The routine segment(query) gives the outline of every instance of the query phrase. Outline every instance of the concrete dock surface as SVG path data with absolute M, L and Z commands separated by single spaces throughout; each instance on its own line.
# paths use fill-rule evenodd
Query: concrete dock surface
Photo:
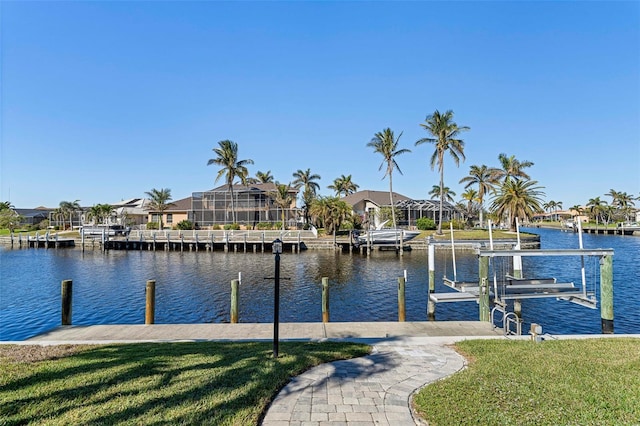
M 274 323 L 250 323 L 218 324 L 165 324 L 143 325 L 82 325 L 62 326 L 28 339 L 23 342 L 32 344 L 79 343 L 153 342 L 174 341 L 213 341 L 264 340 L 274 339 Z M 279 340 L 369 339 L 385 339 L 391 337 L 480 337 L 501 336 L 501 330 L 493 330 L 489 323 L 477 321 L 448 321 L 434 322 L 371 322 L 283 323 L 279 324 Z

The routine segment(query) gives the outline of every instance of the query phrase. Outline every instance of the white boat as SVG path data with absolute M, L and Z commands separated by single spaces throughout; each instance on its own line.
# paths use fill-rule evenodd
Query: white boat
M 374 245 L 385 244 L 398 244 L 407 242 L 413 239 L 419 235 L 422 231 L 411 231 L 400 229 L 387 228 L 383 229 L 370 230 L 365 233 L 358 236 L 357 240 L 358 244 L 365 245 L 369 243 Z

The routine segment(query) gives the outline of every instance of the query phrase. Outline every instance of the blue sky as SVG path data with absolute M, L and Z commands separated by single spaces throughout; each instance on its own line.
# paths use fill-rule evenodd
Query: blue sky
M 62 201 L 79 200 L 83 207 L 142 196 L 153 188 L 170 188 L 174 200 L 215 187 L 216 167 L 207 165 L 219 140 L 230 139 L 239 144 L 239 159 L 254 159 L 250 172 L 270 170 L 278 181 L 289 182 L 294 171 L 308 168 L 321 176 L 322 195 L 337 176 L 350 174 L 361 189 L 388 190 L 388 181 L 378 169 L 382 158 L 366 146 L 375 133 L 387 127 L 402 135 L 399 146 L 413 151 L 397 159 L 403 174 L 394 173 L 394 191 L 418 199 L 425 198 L 439 177 L 429 166 L 433 145 L 414 146 L 415 141 L 429 135 L 419 126 L 434 110 L 454 110 L 456 123 L 472 128 L 464 134 L 466 161 L 458 167 L 447 157 L 444 183 L 460 196 L 464 190 L 458 182 L 475 165 L 497 166 L 500 152 L 536 163 L 527 172 L 544 187 L 545 200 L 561 201 L 565 208 L 603 195 L 612 189 L 640 196 L 640 2 L 59 2 L 0 2 L 1 7 L 0 199 L 21 208 L 56 207 Z

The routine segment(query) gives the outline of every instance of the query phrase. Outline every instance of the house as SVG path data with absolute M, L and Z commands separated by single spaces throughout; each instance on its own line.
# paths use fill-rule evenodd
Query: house
M 12 208 L 13 211 L 18 215 L 22 217 L 21 224 L 26 225 L 37 225 L 44 220 L 49 218 L 49 212 L 53 210 L 45 207 L 39 207 L 34 209 Z
M 230 224 L 234 222 L 233 211 L 235 211 L 236 218 L 235 222 L 248 228 L 255 228 L 258 223 L 269 223 L 273 224 L 282 220 L 283 213 L 287 226 L 295 226 L 299 211 L 296 207 L 298 189 L 289 186 L 288 194 L 291 199 L 290 205 L 283 210 L 274 200 L 274 194 L 277 189 L 274 183 L 245 184 L 234 184 L 231 192 L 226 184 L 208 191 L 192 193 L 190 219 L 196 226 L 201 228 L 220 225 Z
M 160 222 L 163 224 L 163 228 L 168 229 L 172 229 L 179 223 L 185 220 L 189 220 L 194 221 L 191 219 L 192 207 L 192 201 L 193 197 L 188 197 L 175 201 L 171 201 L 167 209 L 162 212 L 148 208 L 149 200 L 147 200 L 145 211 L 147 218 L 147 222 L 153 222 L 157 223 Z
M 379 216 L 380 207 L 389 207 L 391 200 L 388 191 L 383 191 L 363 190 L 349 195 L 341 199 L 352 206 L 354 213 L 360 215 L 365 226 L 378 227 L 381 223 Z M 439 220 L 439 201 L 435 200 L 414 200 L 401 194 L 393 192 L 393 202 L 396 209 L 401 213 L 399 218 L 397 218 L 397 225 L 413 229 L 416 225 L 416 220 L 424 216 L 432 219 L 437 223 Z M 447 221 L 453 218 L 460 218 L 461 214 L 451 203 L 443 202 L 443 221 Z

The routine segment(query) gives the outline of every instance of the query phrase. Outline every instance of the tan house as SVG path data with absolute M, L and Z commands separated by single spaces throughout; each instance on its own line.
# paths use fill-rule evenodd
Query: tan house
M 156 223 L 161 222 L 163 225 L 163 229 L 171 229 L 176 228 L 177 224 L 185 220 L 190 220 L 190 214 L 192 207 L 192 197 L 188 197 L 176 201 L 172 201 L 168 208 L 163 212 L 147 208 L 147 212 L 148 222 L 154 222 Z

